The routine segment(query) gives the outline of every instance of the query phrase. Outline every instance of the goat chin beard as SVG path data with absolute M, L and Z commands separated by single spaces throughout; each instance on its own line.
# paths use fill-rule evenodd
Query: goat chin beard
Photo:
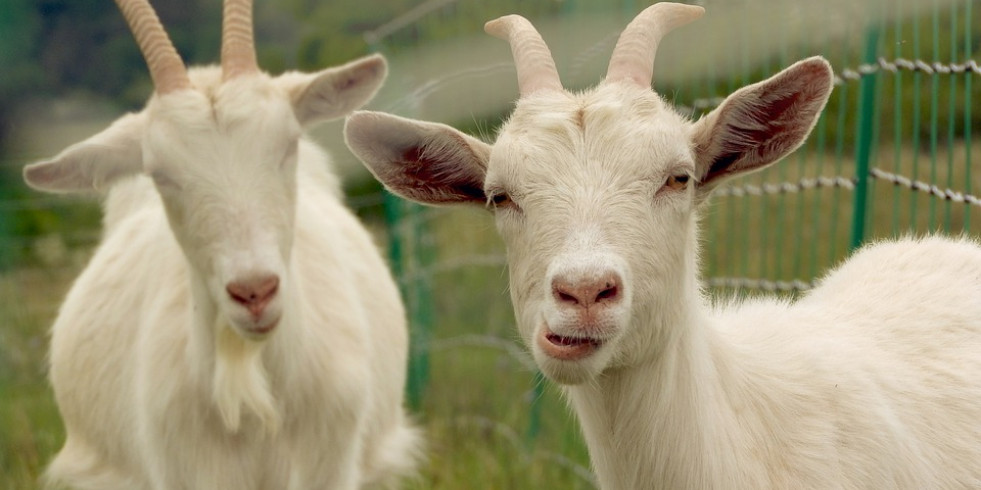
M 562 360 L 551 357 L 541 351 L 540 347 L 536 346 L 533 351 L 536 363 L 543 374 L 552 381 L 560 385 L 573 386 L 592 382 L 602 371 L 603 363 L 595 356 L 577 360 Z
M 231 433 L 238 433 L 242 425 L 243 414 L 251 414 L 258 418 L 260 433 L 273 437 L 279 430 L 281 423 L 280 414 L 271 392 L 267 374 L 262 362 L 261 354 L 264 343 L 248 340 L 239 335 L 228 325 L 222 325 L 217 329 L 215 365 L 212 394 L 225 427 Z

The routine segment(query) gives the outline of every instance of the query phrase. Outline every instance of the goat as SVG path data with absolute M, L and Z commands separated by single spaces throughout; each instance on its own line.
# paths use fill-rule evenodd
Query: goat
M 405 198 L 429 204 L 471 203 L 491 207 L 507 250 L 511 295 L 519 333 L 545 376 L 560 384 L 580 423 L 599 482 L 603 489 L 965 488 L 981 486 L 981 248 L 969 239 L 907 239 L 865 247 L 797 302 L 763 298 L 713 306 L 700 288 L 697 247 L 698 210 L 715 187 L 729 178 L 768 166 L 798 148 L 813 127 L 833 88 L 831 65 L 819 57 L 802 60 L 766 80 L 737 90 L 712 112 L 692 123 L 675 112 L 650 88 L 655 47 L 664 34 L 702 15 L 702 7 L 660 2 L 640 13 L 619 37 L 604 82 L 580 94 L 564 91 L 546 43 L 524 17 L 506 16 L 486 24 L 487 32 L 509 40 L 516 64 L 520 98 L 492 146 L 447 126 L 373 112 L 354 112 L 345 123 L 346 143 L 388 189 Z
M 105 191 L 104 234 L 96 252 L 67 295 L 51 332 L 50 378 L 67 434 L 65 443 L 46 471 L 45 484 L 83 489 L 351 489 L 393 485 L 416 467 L 422 440 L 402 407 L 408 337 L 403 307 L 395 283 L 369 233 L 343 204 L 340 187 L 325 154 L 303 135 L 303 128 L 348 113 L 371 99 L 386 75 L 386 62 L 377 54 L 313 74 L 289 73 L 273 78 L 258 69 L 253 41 L 251 0 L 224 3 L 221 65 L 187 70 L 147 0 L 117 0 L 149 66 L 156 91 L 141 112 L 123 116 L 104 131 L 63 151 L 53 159 L 25 166 L 24 177 L 31 186 L 49 192 Z

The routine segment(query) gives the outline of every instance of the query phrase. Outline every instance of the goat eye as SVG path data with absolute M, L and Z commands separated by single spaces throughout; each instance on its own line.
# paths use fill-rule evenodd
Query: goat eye
M 680 175 L 675 175 L 669 176 L 664 185 L 664 187 L 675 190 L 682 190 L 686 188 L 690 178 L 687 174 L 682 174 Z
M 489 204 L 495 209 L 512 207 L 516 207 L 514 202 L 508 193 L 504 192 L 499 192 L 491 195 Z
M 493 204 L 496 207 L 509 205 L 512 201 L 510 196 L 506 193 L 495 194 L 491 199 Z

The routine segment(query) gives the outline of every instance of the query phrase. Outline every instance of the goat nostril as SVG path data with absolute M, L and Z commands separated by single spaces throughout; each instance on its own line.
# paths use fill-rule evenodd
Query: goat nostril
M 563 303 L 569 303 L 574 305 L 579 304 L 579 300 L 573 295 L 567 293 L 557 289 L 555 291 L 555 295 L 558 300 Z
M 576 286 L 557 279 L 552 280 L 552 290 L 553 296 L 558 303 L 576 306 L 582 304 L 580 293 L 579 295 Z
M 278 291 L 279 278 L 274 275 L 230 282 L 226 286 L 226 290 L 232 300 L 245 306 L 254 306 L 263 305 L 269 301 Z
M 557 278 L 552 281 L 553 296 L 558 303 L 570 307 L 589 308 L 595 305 L 611 304 L 619 301 L 621 293 L 619 277 L 612 275 L 597 281 L 584 281 L 577 283 L 568 282 Z
M 270 276 L 262 281 L 256 292 L 256 300 L 263 301 L 268 300 L 277 293 L 278 289 L 279 280 L 277 276 Z
M 237 303 L 246 304 L 251 302 L 250 298 L 250 294 L 234 283 L 230 283 L 226 286 L 226 290 L 230 297 Z
M 597 295 L 595 299 L 595 303 L 600 303 L 606 301 L 611 301 L 616 300 L 618 295 L 619 289 L 616 285 L 611 283 L 607 283 L 606 288 L 600 291 Z

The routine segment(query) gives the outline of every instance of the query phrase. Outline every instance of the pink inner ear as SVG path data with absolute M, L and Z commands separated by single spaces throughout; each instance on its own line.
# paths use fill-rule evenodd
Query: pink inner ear
M 50 162 L 32 164 L 24 168 L 23 175 L 25 180 L 31 187 L 42 190 L 52 188 L 61 180 L 60 176 L 61 172 L 57 166 Z
M 729 114 L 723 114 L 720 118 L 725 120 L 727 125 L 725 129 L 726 137 L 721 154 L 713 160 L 705 178 L 709 179 L 729 173 L 737 173 L 765 163 L 766 154 L 777 154 L 789 151 L 786 147 L 791 146 L 802 137 L 801 132 L 806 132 L 809 128 L 809 124 L 801 124 L 793 113 L 802 98 L 800 93 L 790 93 L 783 97 L 775 98 L 758 107 L 746 107 L 748 104 L 734 108 Z
M 800 63 L 761 83 L 750 86 L 733 94 L 720 108 L 708 138 L 712 141 L 702 141 L 699 146 L 709 154 L 702 156 L 708 160 L 702 179 L 703 183 L 725 176 L 758 169 L 776 161 L 796 149 L 804 140 L 816 121 L 831 91 L 831 71 L 826 61 L 819 59 L 812 59 Z
M 412 146 L 403 150 L 401 157 L 397 164 L 401 166 L 404 186 L 401 190 L 423 201 L 438 204 L 452 203 L 463 201 L 471 201 L 483 203 L 486 199 L 483 189 L 483 183 L 479 176 L 468 174 L 458 165 L 440 158 L 433 158 L 425 149 L 418 146 Z

